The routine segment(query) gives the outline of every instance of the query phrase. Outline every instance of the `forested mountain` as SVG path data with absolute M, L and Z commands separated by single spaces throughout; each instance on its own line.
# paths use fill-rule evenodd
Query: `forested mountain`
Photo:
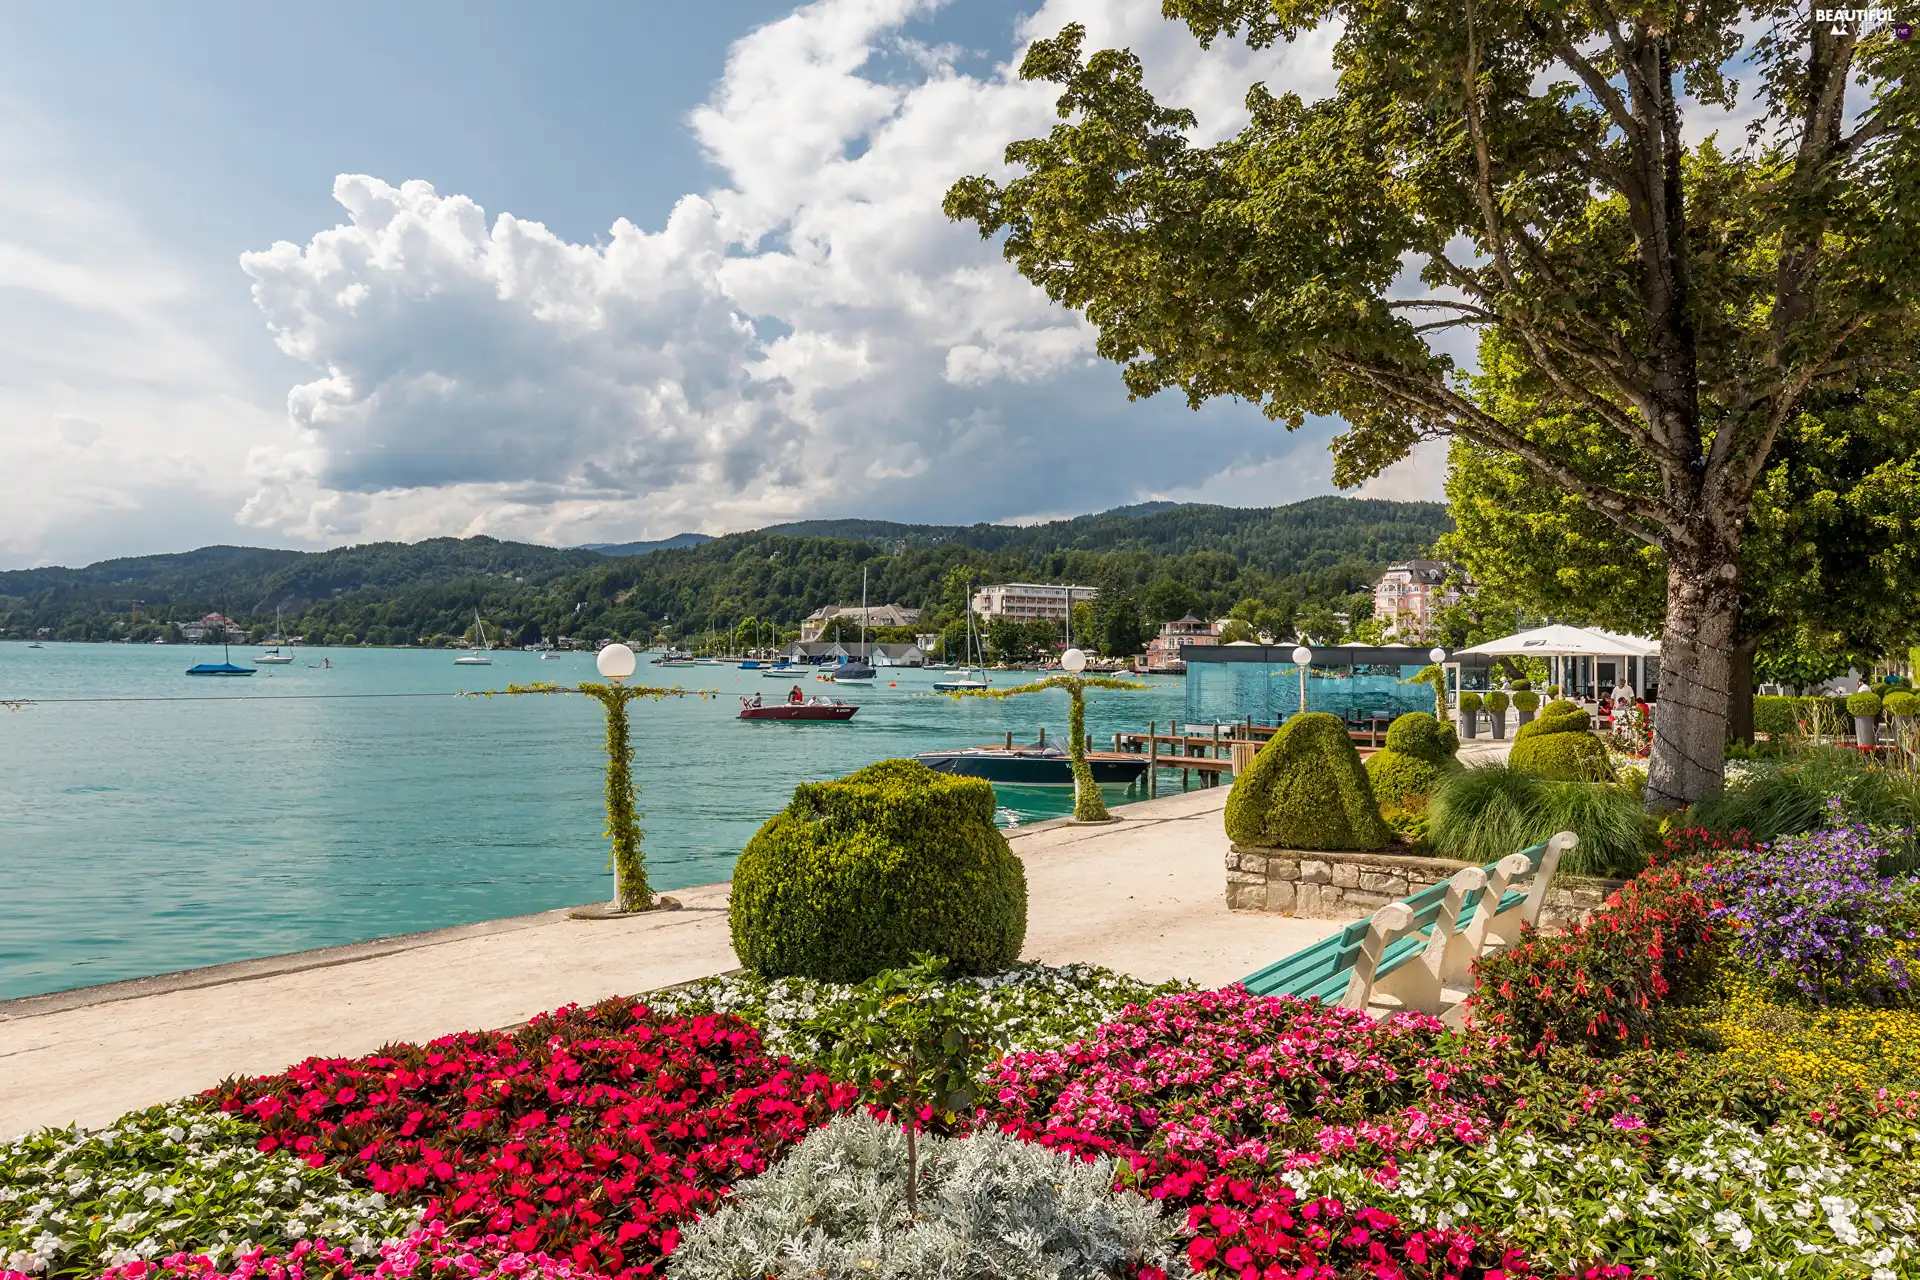
M 617 557 L 587 548 L 564 550 L 479 538 L 372 544 L 316 553 L 221 548 L 58 569 L 0 572 L 0 634 L 71 639 L 145 639 L 170 634 L 167 625 L 221 611 L 261 637 L 282 609 L 288 631 L 324 643 L 445 643 L 466 633 L 476 609 L 512 642 L 606 637 L 700 639 L 709 633 L 792 628 L 820 605 L 858 602 L 863 568 L 870 598 L 921 608 L 929 630 L 961 617 L 966 585 L 1017 579 L 1076 582 L 1101 588 L 1100 619 L 1119 644 L 1137 640 L 1153 623 L 1191 610 L 1215 615 L 1239 605 L 1272 628 L 1306 612 L 1365 611 L 1361 594 L 1387 561 L 1421 553 L 1449 526 L 1443 506 L 1319 497 L 1286 507 L 1244 510 L 1211 506 L 1152 504 L 1036 526 L 920 526 L 861 521 L 808 522 Z
M 643 555 L 659 550 L 701 545 L 713 539 L 711 535 L 693 532 L 685 532 L 665 539 L 622 543 L 597 543 L 585 544 L 581 549 L 594 551 L 609 556 Z
M 1326 496 L 1279 507 L 1247 509 L 1200 504 L 1147 503 L 1069 519 L 1026 526 L 979 524 L 967 526 L 914 525 L 864 520 L 819 520 L 772 526 L 761 533 L 861 540 L 883 547 L 929 548 L 949 544 L 985 551 L 1043 555 L 1063 551 L 1142 551 L 1163 555 L 1222 550 L 1257 567 L 1282 572 L 1302 567 L 1322 567 L 1346 557 L 1385 560 L 1409 554 L 1405 547 L 1423 548 L 1450 525 L 1444 505 Z M 1323 561 L 1317 566 L 1301 564 L 1317 554 Z

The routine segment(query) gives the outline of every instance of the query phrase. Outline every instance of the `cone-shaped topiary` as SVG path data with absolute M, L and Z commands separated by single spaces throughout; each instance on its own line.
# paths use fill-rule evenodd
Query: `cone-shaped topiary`
M 1028 922 L 1024 868 L 994 824 L 994 791 L 986 781 L 936 773 L 915 760 L 880 761 L 840 780 L 798 786 L 789 805 L 762 826 L 739 857 L 733 876 L 730 921 L 735 952 L 746 967 L 766 976 L 799 976 L 849 984 L 910 963 L 916 951 L 946 958 L 953 973 L 975 975 L 999 972 L 1017 960 Z
M 1388 844 L 1389 836 L 1363 766 L 1342 719 L 1326 713 L 1306 713 L 1293 716 L 1256 755 L 1250 767 L 1235 781 L 1226 808 L 1226 829 L 1231 840 L 1244 845 L 1312 850 L 1377 850 Z
M 1572 781 L 1605 781 L 1613 777 L 1604 745 L 1590 732 L 1591 718 L 1588 713 L 1567 702 L 1549 703 L 1541 717 L 1517 729 L 1508 761 L 1510 767 L 1543 778 Z
M 1364 764 L 1375 798 L 1384 811 L 1432 793 L 1441 774 L 1454 765 L 1452 751 L 1458 747 L 1457 731 L 1449 742 L 1439 722 L 1426 712 L 1409 712 L 1395 719 L 1388 731 L 1385 748 L 1368 758 Z

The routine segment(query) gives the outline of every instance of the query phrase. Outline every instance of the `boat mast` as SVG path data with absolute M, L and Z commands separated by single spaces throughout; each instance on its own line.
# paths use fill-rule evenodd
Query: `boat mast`
M 862 606 L 862 618 L 860 634 L 860 642 L 863 652 L 862 661 L 871 666 L 870 659 L 866 654 L 867 646 L 866 639 L 867 625 L 867 568 L 863 565 Z

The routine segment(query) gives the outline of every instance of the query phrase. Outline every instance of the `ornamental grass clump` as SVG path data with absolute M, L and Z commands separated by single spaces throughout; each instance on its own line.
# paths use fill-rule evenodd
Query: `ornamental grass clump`
M 842 1116 L 808 1137 L 768 1172 L 741 1183 L 725 1205 L 690 1228 L 666 1269 L 671 1280 L 1090 1280 L 1115 1280 L 1122 1275 L 1156 1280 L 1193 1275 L 1173 1237 L 1180 1222 L 1138 1194 L 1115 1189 L 1116 1168 L 1108 1158 L 1085 1161 L 988 1129 L 962 1138 L 923 1138 L 916 1213 L 908 1208 L 904 1136 L 899 1128 L 858 1112 Z
M 1227 835 L 1236 843 L 1250 846 L 1314 850 L 1379 850 L 1391 839 L 1364 767 L 1342 720 L 1328 713 L 1305 713 L 1292 716 L 1255 756 L 1252 763 L 1233 784 L 1225 812 Z
M 1482 865 L 1543 842 L 1563 830 L 1575 832 L 1580 843 L 1563 858 L 1559 870 L 1574 875 L 1621 876 L 1634 874 L 1644 866 L 1649 823 L 1637 798 L 1623 787 L 1596 783 L 1550 781 L 1508 766 L 1492 764 L 1448 771 L 1439 778 L 1428 812 L 1427 838 L 1437 855 Z
M 1732 856 L 1713 870 L 1713 889 L 1725 902 L 1714 914 L 1735 927 L 1737 954 L 1774 988 L 1818 1005 L 1865 1003 L 1871 1005 L 1909 1004 L 1913 996 L 1907 944 L 1920 940 L 1920 880 L 1880 874 L 1885 848 L 1865 826 L 1839 826 L 1807 835 L 1782 837 L 1765 848 Z
M 744 966 L 767 977 L 794 976 L 853 983 L 912 963 L 916 952 L 942 957 L 956 974 L 988 974 L 1004 970 L 1017 959 L 1027 931 L 1027 893 L 1023 867 L 994 823 L 993 787 L 983 780 L 936 773 L 916 760 L 882 760 L 836 781 L 800 785 L 786 808 L 766 822 L 747 845 L 734 868 L 729 921 L 735 950 Z

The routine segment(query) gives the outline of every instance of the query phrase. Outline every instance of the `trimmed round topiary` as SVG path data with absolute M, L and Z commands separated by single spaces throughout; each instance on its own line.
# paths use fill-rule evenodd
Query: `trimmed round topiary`
M 1882 708 L 1882 702 L 1879 696 L 1870 690 L 1863 690 L 1854 693 L 1847 698 L 1845 703 L 1848 713 L 1857 717 L 1878 717 Z
M 1550 699 L 1558 699 L 1561 695 L 1563 691 L 1562 686 L 1558 684 L 1548 684 L 1546 691 Z
M 1510 682 L 1514 692 L 1531 691 L 1532 687 L 1530 680 L 1522 679 Z
M 1226 806 L 1226 828 L 1231 841 L 1248 846 L 1321 850 L 1378 850 L 1390 841 L 1365 770 L 1342 719 L 1327 713 L 1296 714 L 1270 739 L 1234 784 Z
M 1460 712 L 1469 714 L 1477 712 L 1482 709 L 1483 699 L 1481 695 L 1471 690 L 1460 693 L 1458 700 L 1458 707 Z
M 1519 711 L 1531 713 L 1538 710 L 1541 704 L 1540 695 L 1528 689 L 1516 689 L 1511 700 L 1512 706 Z
M 1574 702 L 1556 697 L 1544 706 L 1541 712 L 1542 718 L 1583 710 Z
M 1364 764 L 1374 795 L 1390 828 L 1396 824 L 1387 811 L 1400 809 L 1431 794 L 1443 772 L 1454 766 L 1453 752 L 1458 746 L 1457 731 L 1449 742 L 1439 722 L 1425 712 L 1411 712 L 1396 718 L 1387 732 L 1386 747 L 1369 757 Z
M 1902 690 L 1888 694 L 1883 701 L 1883 708 L 1889 716 L 1905 718 L 1920 715 L 1920 696 L 1912 692 Z
M 1539 718 L 1516 730 L 1508 761 L 1510 767 L 1543 778 L 1570 781 L 1607 781 L 1613 777 L 1604 744 L 1590 732 L 1591 718 L 1588 713 L 1568 703 L 1551 703 Z
M 1502 714 L 1507 710 L 1510 704 L 1509 696 L 1504 690 L 1490 690 L 1485 696 L 1484 704 L 1487 711 L 1497 714 Z
M 1027 929 L 1027 894 L 1023 867 L 994 823 L 994 790 L 983 780 L 939 774 L 915 760 L 885 760 L 837 780 L 798 786 L 789 805 L 761 826 L 739 858 L 733 875 L 730 920 L 734 948 L 743 965 L 767 977 L 795 976 L 850 983 L 911 963 L 916 951 L 942 956 L 955 974 L 979 975 L 1000 972 L 1016 961 Z
M 1450 759 L 1458 746 L 1457 735 L 1450 745 L 1444 732 L 1446 727 L 1427 712 L 1409 712 L 1398 717 L 1390 724 L 1385 743 L 1385 750 L 1441 765 Z

